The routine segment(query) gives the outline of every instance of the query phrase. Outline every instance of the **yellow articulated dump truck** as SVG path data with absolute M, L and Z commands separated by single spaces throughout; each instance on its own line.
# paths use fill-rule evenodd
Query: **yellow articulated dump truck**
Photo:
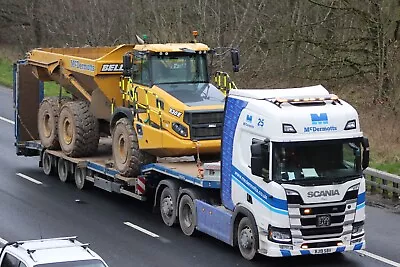
M 45 148 L 60 149 L 69 157 L 82 157 L 94 155 L 97 150 L 100 136 L 112 136 L 112 149 L 114 167 L 123 175 L 130 176 L 139 174 L 141 165 L 155 162 L 157 157 L 172 157 L 194 155 L 199 155 L 203 158 L 215 158 L 220 152 L 223 114 L 226 89 L 232 88 L 233 84 L 225 73 L 219 72 L 216 87 L 211 82 L 208 67 L 207 56 L 212 52 L 207 45 L 195 42 L 183 43 L 149 44 L 143 42 L 139 44 L 127 44 L 114 47 L 46 48 L 32 49 L 27 56 L 27 61 L 35 76 L 41 81 L 55 81 L 68 91 L 73 97 L 45 97 L 40 104 L 38 114 L 38 133 L 42 144 Z M 231 49 L 233 68 L 238 69 L 238 51 Z

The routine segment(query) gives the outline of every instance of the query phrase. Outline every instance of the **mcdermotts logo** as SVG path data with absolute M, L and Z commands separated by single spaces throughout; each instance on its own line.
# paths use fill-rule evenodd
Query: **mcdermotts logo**
M 328 126 L 329 122 L 327 113 L 321 113 L 319 114 L 310 114 L 311 120 L 311 122 L 313 126 L 309 127 L 304 127 L 304 131 L 305 133 L 314 132 L 322 132 L 337 131 L 337 127 L 335 126 Z
M 254 128 L 253 121 L 253 116 L 248 114 L 247 114 L 244 123 L 243 121 L 243 125 L 251 128 Z

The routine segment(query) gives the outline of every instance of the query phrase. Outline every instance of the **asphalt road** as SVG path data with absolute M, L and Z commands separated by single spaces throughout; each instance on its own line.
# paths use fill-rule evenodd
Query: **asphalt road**
M 217 240 L 201 234 L 197 237 L 191 238 L 184 236 L 178 227 L 170 228 L 163 224 L 158 214 L 152 212 L 151 205 L 122 196 L 105 192 L 99 189 L 80 191 L 75 188 L 73 184 L 63 184 L 57 178 L 44 175 L 38 165 L 38 159 L 15 156 L 13 124 L 2 119 L 13 120 L 12 90 L 0 88 L 0 237 L 7 240 L 18 240 L 34 238 L 78 235 L 80 241 L 91 243 L 91 247 L 105 259 L 110 266 L 172 266 L 176 267 L 199 266 L 323 266 L 393 266 L 371 257 L 352 252 L 341 255 L 331 255 L 283 258 L 271 258 L 261 257 L 255 262 L 249 262 L 243 259 L 237 250 Z M 400 266 L 400 216 L 379 208 L 367 207 L 367 251 L 395 262 Z M 130 222 L 160 236 L 153 237 L 124 224 L 124 222 Z M 42 183 L 38 184 L 20 177 L 17 173 L 29 176 Z

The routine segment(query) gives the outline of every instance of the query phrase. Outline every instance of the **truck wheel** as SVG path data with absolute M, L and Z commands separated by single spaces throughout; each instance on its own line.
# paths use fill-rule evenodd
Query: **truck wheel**
M 197 216 L 195 207 L 194 203 L 192 199 L 189 195 L 186 194 L 182 196 L 182 197 L 179 204 L 179 220 L 180 226 L 184 234 L 188 236 L 192 236 L 194 233 L 196 228 L 197 222 Z
M 62 97 L 60 103 L 58 97 L 47 97 L 42 100 L 39 108 L 38 115 L 38 130 L 39 136 L 41 143 L 45 148 L 56 149 L 60 148 L 58 136 L 58 123 L 59 113 L 61 105 L 69 100 L 69 98 Z
M 240 222 L 238 226 L 237 233 L 237 241 L 241 254 L 245 259 L 249 260 L 253 260 L 256 255 L 258 248 L 258 237 L 256 233 L 255 227 L 248 217 L 243 217 Z
M 53 162 L 53 156 L 50 155 L 46 150 L 42 155 L 42 164 L 44 173 L 49 176 L 55 174 L 55 168 Z
M 82 190 L 85 188 L 86 184 L 86 170 L 85 168 L 81 168 L 76 165 L 74 173 L 74 178 L 76 187 L 80 190 Z
M 177 198 L 178 192 L 168 187 L 165 187 L 162 192 L 161 194 L 160 203 L 160 210 L 163 221 L 167 226 L 173 226 L 177 221 Z
M 70 179 L 69 165 L 67 161 L 62 158 L 60 158 L 59 157 L 57 166 L 58 174 L 60 181 L 64 182 L 64 183 L 69 181 Z
M 99 127 L 97 119 L 90 113 L 88 102 L 83 101 L 66 102 L 61 108 L 58 124 L 59 141 L 62 149 L 65 154 L 71 157 L 78 157 L 89 156 L 93 154 L 97 151 L 99 140 Z
M 132 122 L 126 118 L 122 118 L 117 121 L 112 136 L 112 143 L 113 157 L 116 169 L 124 176 L 138 176 L 141 170 L 141 166 L 147 164 L 155 162 L 156 158 L 148 153 L 139 150 L 137 135 L 133 127 Z

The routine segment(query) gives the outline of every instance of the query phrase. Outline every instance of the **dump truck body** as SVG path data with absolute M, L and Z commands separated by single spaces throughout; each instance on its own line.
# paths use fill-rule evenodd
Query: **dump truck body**
M 209 49 L 206 45 L 198 43 L 184 43 L 180 44 L 162 44 L 122 45 L 115 47 L 50 48 L 33 49 L 27 56 L 28 64 L 32 66 L 36 77 L 42 81 L 56 81 L 77 98 L 90 102 L 90 110 L 97 119 L 109 122 L 110 130 L 107 134 L 111 134 L 116 123 L 121 117 L 129 117 L 132 121 L 134 128 L 138 135 L 140 149 L 156 156 L 174 156 L 193 155 L 197 153 L 214 155 L 219 153 L 225 95 L 215 86 L 210 83 L 207 67 L 206 55 Z M 135 55 L 134 61 L 141 68 L 131 77 L 122 77 L 123 71 L 123 56 L 127 54 Z M 146 67 L 148 72 L 143 72 Z M 196 77 L 197 72 L 200 76 Z

